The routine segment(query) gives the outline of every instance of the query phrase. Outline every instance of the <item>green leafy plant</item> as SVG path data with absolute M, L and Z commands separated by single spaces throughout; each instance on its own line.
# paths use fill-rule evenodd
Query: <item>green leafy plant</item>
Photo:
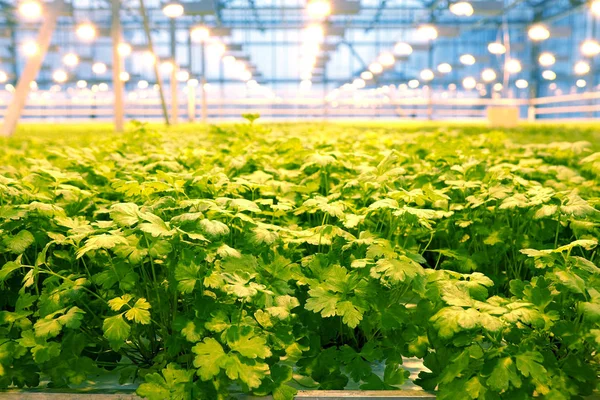
M 598 387 L 600 332 L 600 275 L 597 239 L 600 235 L 600 178 L 596 145 L 585 141 L 528 144 L 532 132 L 489 132 L 482 128 L 400 130 L 390 125 L 353 128 L 342 125 L 252 125 L 258 115 L 245 115 L 250 124 L 217 127 L 194 133 L 181 128 L 165 134 L 138 123 L 128 135 L 79 135 L 65 139 L 56 133 L 5 140 L 0 162 L 0 388 L 79 385 L 98 373 L 120 374 L 121 382 L 136 381 L 139 395 L 151 399 L 224 399 L 238 391 L 287 400 L 301 388 L 342 389 L 352 384 L 366 390 L 400 389 L 410 376 L 403 364 L 408 356 L 422 359 L 426 368 L 415 383 L 443 398 L 487 399 L 528 398 L 569 399 L 589 395 Z M 584 136 L 590 133 L 562 132 L 552 138 Z

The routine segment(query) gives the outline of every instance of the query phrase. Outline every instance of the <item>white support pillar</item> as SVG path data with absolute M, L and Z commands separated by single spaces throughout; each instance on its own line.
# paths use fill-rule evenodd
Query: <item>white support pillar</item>
M 160 60 L 154 51 L 154 50 L 149 20 L 146 10 L 144 0 L 139 0 L 140 11 L 142 18 L 143 26 L 146 36 L 147 43 L 149 52 L 153 54 L 155 58 L 155 62 L 153 66 L 154 71 L 159 89 L 159 94 L 161 102 L 161 106 L 162 112 L 166 125 L 170 124 L 167 106 L 164 93 L 163 81 L 159 70 Z
M 173 66 L 170 78 L 171 90 L 171 119 L 173 125 L 178 123 L 179 110 L 178 93 L 178 83 L 177 78 L 178 66 L 173 59 Z
M 207 93 L 206 88 L 207 82 L 204 76 L 203 76 L 201 80 L 201 115 L 202 123 L 206 123 L 207 121 Z
M 196 88 L 192 86 L 188 85 L 187 87 L 188 93 L 187 99 L 188 113 L 188 118 L 189 122 L 195 122 L 196 116 Z
M 38 46 L 38 50 L 36 54 L 30 56 L 18 80 L 14 94 L 5 114 L 2 128 L 0 132 L 0 136 L 11 136 L 15 131 L 27 100 L 30 89 L 30 85 L 36 78 L 39 72 L 50 45 L 53 33 L 55 29 L 58 15 L 63 7 L 63 2 L 60 0 L 47 5 L 47 11 L 45 15 L 43 23 L 39 31 L 36 42 Z
M 121 79 L 122 63 L 122 58 L 119 52 L 118 46 L 121 41 L 120 7 L 120 0 L 112 0 L 112 20 L 111 35 L 113 47 L 112 51 L 113 61 L 113 72 L 112 70 L 113 80 L 114 106 L 114 123 L 116 132 L 124 132 L 124 85 Z

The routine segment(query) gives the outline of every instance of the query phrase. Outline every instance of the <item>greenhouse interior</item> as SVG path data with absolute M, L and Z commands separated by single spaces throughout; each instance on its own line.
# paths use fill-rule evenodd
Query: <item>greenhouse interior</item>
M 600 400 L 600 0 L 0 0 L 0 400 L 260 400 L 324 399 L 557 400 Z

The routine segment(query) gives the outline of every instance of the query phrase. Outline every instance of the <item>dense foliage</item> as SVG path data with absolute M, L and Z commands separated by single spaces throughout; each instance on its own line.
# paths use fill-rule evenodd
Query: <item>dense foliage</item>
M 403 357 L 421 357 L 431 372 L 422 373 L 417 383 L 444 399 L 568 399 L 588 395 L 598 387 L 600 334 L 600 273 L 597 240 L 600 233 L 600 155 L 586 142 L 517 145 L 502 133 L 478 128 L 404 132 L 400 129 L 318 125 L 244 125 L 214 127 L 210 131 L 157 133 L 139 125 L 127 135 L 52 135 L 8 140 L 0 149 L 0 387 L 34 387 L 47 380 L 52 387 L 75 385 L 102 371 L 120 372 L 123 381 L 140 376 L 138 394 L 152 399 L 227 398 L 231 389 L 262 395 L 272 393 L 275 400 L 291 399 L 299 387 L 341 389 L 354 380 L 364 389 L 392 389 L 401 386 L 409 374 L 402 366 Z M 371 372 L 377 362 L 386 365 L 383 376 Z

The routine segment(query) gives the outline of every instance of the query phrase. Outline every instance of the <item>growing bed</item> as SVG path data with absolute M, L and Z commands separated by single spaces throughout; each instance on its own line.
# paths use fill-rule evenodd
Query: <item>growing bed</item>
M 500 132 L 480 126 L 337 125 L 333 124 L 262 125 L 251 123 L 204 128 L 193 126 L 165 129 L 136 124 L 124 135 L 111 134 L 96 126 L 29 128 L 0 144 L 0 389 L 82 387 L 100 376 L 119 377 L 120 383 L 141 382 L 136 394 L 152 399 L 225 399 L 231 394 L 272 395 L 275 400 L 291 399 L 299 390 L 337 390 L 354 387 L 364 390 L 398 390 L 410 378 L 402 360 L 420 358 L 426 366 L 414 383 L 443 399 L 523 399 L 538 396 L 553 400 L 591 395 L 598 387 L 600 332 L 600 273 L 597 247 L 600 230 L 600 137 L 593 126 L 569 129 L 536 127 Z

